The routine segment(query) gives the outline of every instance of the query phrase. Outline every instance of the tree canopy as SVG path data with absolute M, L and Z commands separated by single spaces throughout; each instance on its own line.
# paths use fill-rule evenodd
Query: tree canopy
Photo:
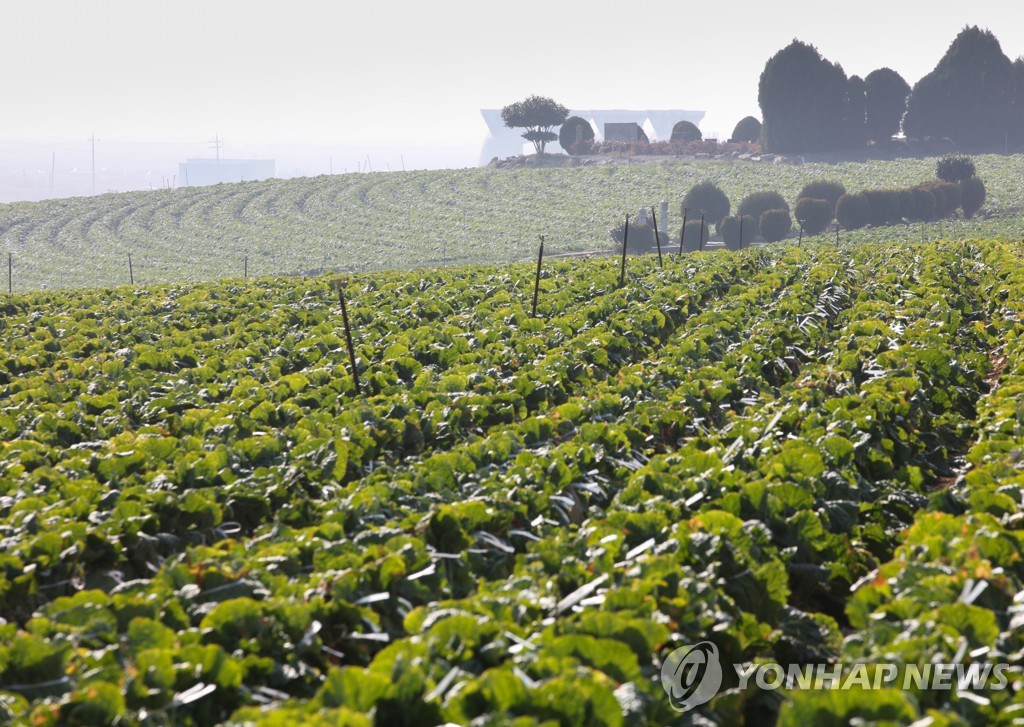
M 569 113 L 568 109 L 550 98 L 533 95 L 524 100 L 507 105 L 502 110 L 501 116 L 506 128 L 526 128 L 521 137 L 533 143 L 537 154 L 543 154 L 547 143 L 558 139 L 558 134 L 551 129 L 561 125 L 566 121 Z
M 909 84 L 894 70 L 886 67 L 870 72 L 865 79 L 866 91 L 866 123 L 867 139 L 877 142 L 884 141 L 899 133 L 902 119 L 906 110 L 907 99 L 911 90 Z
M 863 147 L 867 141 L 867 135 L 866 118 L 867 114 L 866 101 L 866 84 L 864 80 L 855 74 L 848 79 L 847 84 L 845 107 L 846 146 L 853 148 Z
M 999 42 L 991 32 L 974 26 L 966 27 L 959 33 L 935 68 L 915 84 L 909 98 L 903 128 L 907 136 L 919 138 L 950 138 L 960 146 L 990 146 L 1004 141 L 1011 130 L 1011 112 L 1014 106 L 1015 96 L 1013 64 L 1002 51 Z
M 742 142 L 759 142 L 762 128 L 761 122 L 753 116 L 747 116 L 740 120 L 736 125 L 732 133 L 731 141 Z
M 1009 134 L 1010 140 L 1019 143 L 1024 143 L 1024 57 L 1020 57 L 1013 64 L 1012 69 L 1014 88 L 1014 97 L 1010 113 L 1010 129 Z
M 795 39 L 791 44 L 777 53 L 768 60 L 760 77 L 758 95 L 763 121 L 763 135 L 766 151 L 779 152 L 808 152 L 832 149 L 843 146 L 848 135 L 847 78 L 841 66 L 825 60 L 814 47 Z

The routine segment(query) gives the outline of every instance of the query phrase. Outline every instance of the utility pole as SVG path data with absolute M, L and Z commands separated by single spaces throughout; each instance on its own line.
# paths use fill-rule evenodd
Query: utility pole
M 208 148 L 215 149 L 216 153 L 216 160 L 218 164 L 220 160 L 220 150 L 225 140 L 220 139 L 219 134 L 215 133 L 215 139 L 209 142 L 212 146 Z

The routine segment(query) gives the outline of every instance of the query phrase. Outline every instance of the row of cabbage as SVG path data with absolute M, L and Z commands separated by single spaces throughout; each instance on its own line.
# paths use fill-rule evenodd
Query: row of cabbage
M 774 189 L 792 202 L 805 184 L 819 178 L 836 179 L 850 189 L 915 184 L 933 175 L 935 159 L 834 164 L 770 165 L 733 161 L 695 160 L 558 169 L 471 169 L 339 175 L 131 193 L 0 206 L 0 255 L 12 254 L 14 291 L 121 284 L 208 280 L 224 277 L 372 270 L 525 260 L 535 254 L 538 235 L 545 234 L 550 254 L 607 250 L 607 227 L 621 221 L 624 214 L 669 200 L 668 229 L 680 230 L 679 202 L 700 180 L 711 179 L 736 200 L 759 190 Z M 983 219 L 928 225 L 927 237 L 1013 235 L 1021 226 L 1020 156 L 977 156 L 977 168 L 989 191 Z M 919 240 L 923 230 L 902 226 L 849 234 L 850 240 Z
M 8 713 L 37 719 L 184 723 L 477 724 L 664 724 L 678 718 L 656 677 L 663 659 L 676 646 L 711 638 L 729 663 L 763 659 L 795 664 L 882 656 L 887 612 L 872 574 L 905 556 L 899 540 L 935 519 L 984 516 L 999 502 L 1007 533 L 1020 501 L 996 483 L 988 500 L 941 486 L 986 420 L 992 348 L 1015 341 L 1021 324 L 1011 305 L 1020 250 L 1006 242 L 782 250 L 642 263 L 619 289 L 616 267 L 601 260 L 558 264 L 544 281 L 539 318 L 528 317 L 528 268 L 375 276 L 347 283 L 366 397 L 355 396 L 329 280 L 256 282 L 18 297 L 5 305 L 5 336 L 13 342 L 3 363 L 0 556 L 0 692 Z M 727 681 L 722 693 L 701 710 L 717 721 L 797 724 L 812 709 L 843 723 L 856 716 L 897 719 L 925 712 L 986 725 L 1013 695 L 793 693 L 785 698 Z M 994 641 L 1011 629 L 977 629 L 948 587 L 932 591 L 938 622 Z M 1014 550 L 962 551 L 995 569 L 1012 566 Z M 915 642 L 906 659 L 939 658 L 944 644 Z M 993 593 L 1014 588 L 992 576 Z M 972 560 L 975 583 L 987 577 Z

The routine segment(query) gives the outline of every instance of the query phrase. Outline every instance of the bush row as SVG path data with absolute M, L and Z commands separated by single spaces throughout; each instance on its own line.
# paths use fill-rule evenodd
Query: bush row
M 961 210 L 964 218 L 971 218 L 981 208 L 986 196 L 985 184 L 973 174 L 954 182 L 938 179 L 903 189 L 871 189 L 849 194 L 841 183 L 829 180 L 814 180 L 802 188 L 792 213 L 786 200 L 776 191 L 760 191 L 747 195 L 740 203 L 734 215 L 728 195 L 712 181 L 703 181 L 691 187 L 683 198 L 679 211 L 688 219 L 683 237 L 684 251 L 699 249 L 702 231 L 706 243 L 712 223 L 728 249 L 741 249 L 760 234 L 767 242 L 783 240 L 797 223 L 803 234 L 816 235 L 826 230 L 833 220 L 848 230 L 916 221 L 930 221 L 947 217 Z M 653 228 L 642 225 L 630 225 L 630 248 L 636 250 L 651 249 L 656 245 Z M 949 157 L 939 162 L 937 172 L 953 177 L 974 171 L 974 166 L 968 157 Z M 612 230 L 612 238 L 621 246 L 623 237 L 623 224 Z M 662 240 L 663 247 L 672 244 L 667 240 Z M 697 215 L 704 215 L 703 227 Z
M 845 195 L 838 200 L 835 213 L 837 222 L 847 229 L 858 229 L 868 225 L 879 226 L 916 221 L 929 221 L 946 218 L 960 210 L 966 219 L 973 217 L 980 209 L 987 195 L 984 184 L 977 176 L 971 176 L 957 183 L 935 180 L 904 189 L 873 189 Z
M 711 155 L 756 153 L 760 149 L 756 143 L 731 141 L 721 142 L 711 139 L 696 141 L 672 141 L 600 142 L 586 141 L 572 144 L 565 150 L 573 155 L 640 156 L 660 155 L 669 156 L 691 156 L 703 154 Z

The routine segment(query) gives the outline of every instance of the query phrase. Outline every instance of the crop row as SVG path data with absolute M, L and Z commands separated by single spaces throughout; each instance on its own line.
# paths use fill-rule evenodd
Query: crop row
M 656 674 L 673 647 L 711 638 L 727 661 L 771 660 L 786 663 L 883 658 L 897 642 L 906 660 L 1010 655 L 1014 642 L 1012 594 L 1019 592 L 1018 489 L 1003 483 L 1013 473 L 1015 379 L 1020 367 L 1020 246 L 987 243 L 786 248 L 638 263 L 622 289 L 611 260 L 558 263 L 545 280 L 539 319 L 528 316 L 527 267 L 369 276 L 347 286 L 366 396 L 356 396 L 346 365 L 338 312 L 327 280 L 237 282 L 16 297 L 4 306 L 3 335 L 13 343 L 0 367 L 0 613 L 0 709 L 37 720 L 268 724 L 470 723 L 665 724 L 677 718 Z M 822 708 L 843 725 L 852 717 L 914 719 L 925 714 L 986 725 L 1011 706 L 1015 694 L 789 693 L 784 703 L 727 677 L 723 692 L 702 710 L 719 721 L 796 724 Z M 951 574 L 932 528 L 967 565 Z M 911 635 L 918 612 L 931 607 L 927 644 Z M 949 486 L 962 455 L 974 465 L 962 485 Z M 908 563 L 952 579 L 923 578 Z M 979 596 L 959 603 L 954 588 Z
M 896 162 L 784 165 L 707 161 L 683 161 L 561 169 L 517 170 L 474 169 L 400 173 L 351 174 L 121 194 L 0 206 L 0 252 L 13 254 L 15 291 L 129 283 L 128 254 L 133 254 L 133 276 L 141 284 L 264 275 L 419 268 L 455 263 L 493 263 L 523 260 L 534 254 L 538 234 L 546 235 L 550 252 L 604 251 L 611 246 L 609 231 L 627 213 L 668 199 L 672 237 L 680 230 L 679 201 L 692 185 L 709 178 L 737 200 L 754 191 L 777 190 L 792 204 L 804 183 L 821 178 L 835 179 L 852 189 L 913 184 L 932 176 L 935 160 L 902 160 Z M 981 219 L 852 233 L 846 239 L 879 241 L 1014 235 L 1021 231 L 1020 157 L 978 156 L 978 174 L 985 180 L 989 201 Z

